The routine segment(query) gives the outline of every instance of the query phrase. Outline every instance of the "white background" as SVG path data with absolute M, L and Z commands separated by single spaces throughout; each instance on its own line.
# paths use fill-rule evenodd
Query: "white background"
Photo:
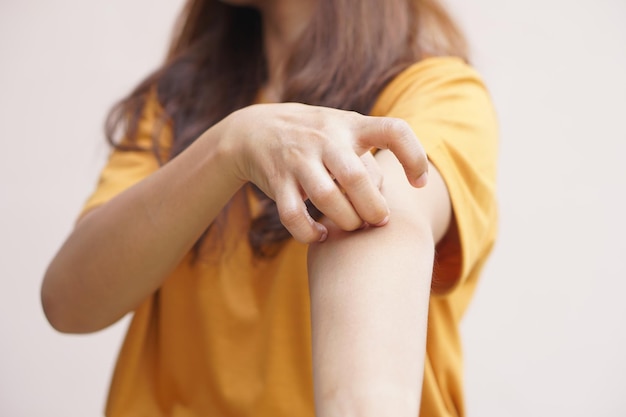
M 623 160 L 626 154 L 626 0 L 477 0 L 448 2 L 466 30 L 474 49 L 474 61 L 490 88 L 502 123 L 499 184 L 501 223 L 499 240 L 463 326 L 466 357 L 467 404 L 469 416 L 626 416 L 626 244 L 626 171 Z M 47 325 L 39 304 L 39 286 L 45 267 L 70 230 L 83 201 L 92 189 L 107 152 L 101 129 L 106 110 L 162 59 L 170 30 L 181 1 L 117 0 L 90 2 L 75 0 L 0 0 L 0 415 L 9 417 L 34 416 L 101 416 L 109 378 L 126 321 L 100 333 L 86 336 L 59 335 Z

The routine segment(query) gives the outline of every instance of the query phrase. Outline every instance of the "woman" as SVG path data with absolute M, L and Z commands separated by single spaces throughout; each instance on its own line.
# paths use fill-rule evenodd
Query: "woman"
M 117 364 L 107 406 L 108 416 L 268 416 L 405 415 L 446 416 L 463 414 L 458 324 L 495 237 L 495 185 L 496 127 L 490 101 L 480 78 L 464 61 L 463 40 L 444 10 L 433 0 L 246 0 L 230 1 L 190 0 L 183 12 L 167 61 L 115 108 L 108 119 L 108 136 L 115 148 L 75 228 L 50 265 L 42 286 L 43 307 L 53 327 L 65 332 L 90 332 L 106 327 L 133 310 L 134 316 Z

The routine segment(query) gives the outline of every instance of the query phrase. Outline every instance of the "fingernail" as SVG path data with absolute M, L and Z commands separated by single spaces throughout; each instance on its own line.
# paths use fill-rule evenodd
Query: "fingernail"
M 413 185 L 416 187 L 422 187 L 426 185 L 428 180 L 428 172 L 426 171 L 418 178 L 414 181 Z
M 382 221 L 374 225 L 378 227 L 383 226 L 387 224 L 389 220 L 389 215 L 387 215 Z
M 318 242 L 323 242 L 327 239 L 328 235 L 328 229 L 324 226 L 318 223 L 317 222 L 316 226 L 319 232 L 320 232 L 320 236 Z

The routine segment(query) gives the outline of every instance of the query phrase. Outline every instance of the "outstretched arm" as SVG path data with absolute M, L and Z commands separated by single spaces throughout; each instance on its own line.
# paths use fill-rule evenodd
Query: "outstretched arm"
M 428 306 L 435 244 L 446 232 L 451 216 L 450 200 L 443 180 L 435 168 L 430 166 L 428 186 L 417 190 L 408 184 L 398 161 L 387 151 L 382 151 L 376 156 L 385 177 L 382 190 L 392 213 L 386 227 L 365 229 L 359 232 L 347 233 L 331 226 L 328 240 L 324 243 L 311 245 L 309 252 L 309 272 L 312 311 L 313 363 L 316 415 L 320 417 L 351 416 L 414 416 L 418 415 L 424 362 Z

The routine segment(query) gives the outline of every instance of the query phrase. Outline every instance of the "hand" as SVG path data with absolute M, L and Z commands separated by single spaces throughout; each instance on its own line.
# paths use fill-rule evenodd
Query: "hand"
M 426 184 L 428 164 L 424 150 L 408 125 L 400 119 L 364 116 L 357 113 L 322 107 L 291 103 L 251 105 L 232 114 L 224 120 L 227 127 L 222 142 L 232 160 L 233 174 L 241 180 L 253 182 L 267 195 L 276 201 L 281 221 L 295 239 L 307 243 L 324 240 L 328 234 L 326 228 L 311 218 L 304 203 L 307 198 L 329 219 L 342 229 L 348 231 L 356 230 L 365 224 L 382 225 L 388 221 L 389 210 L 380 190 L 380 174 L 369 174 L 376 171 L 371 157 L 366 156 L 372 148 L 388 149 L 393 152 L 404 167 L 407 178 L 413 186 L 420 187 Z

